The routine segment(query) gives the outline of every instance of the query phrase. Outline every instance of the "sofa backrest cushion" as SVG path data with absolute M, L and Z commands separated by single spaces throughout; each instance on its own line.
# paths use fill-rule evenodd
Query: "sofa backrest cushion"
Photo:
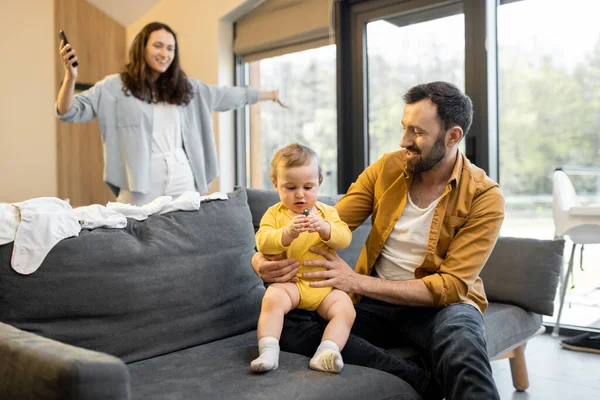
M 276 191 L 272 190 L 268 190 L 247 188 L 248 202 L 252 215 L 252 219 L 255 231 L 259 229 L 261 219 L 268 208 L 276 203 L 280 200 Z M 350 246 L 337 252 L 339 256 L 345 260 L 352 268 L 354 268 L 364 244 L 371 230 L 371 219 L 369 217 L 363 224 L 352 232 L 352 240 Z M 318 200 L 329 205 L 335 205 L 342 195 L 335 196 L 319 196 Z
M 480 275 L 484 285 L 485 292 L 489 301 L 516 305 L 539 314 L 552 315 L 554 308 L 554 301 L 563 259 L 564 240 L 542 240 L 526 238 L 500 237 Z
M 81 232 L 79 237 L 65 239 L 57 244 L 34 274 L 27 276 L 17 274 L 10 266 L 12 244 L 0 246 L 0 321 L 66 343 L 114 355 L 128 362 L 144 359 L 227 337 L 256 328 L 264 286 L 251 267 L 250 262 L 255 246 L 253 227 L 245 190 L 241 189 L 229 194 L 229 200 L 204 202 L 198 211 L 185 212 L 181 211 L 152 216 L 141 222 L 130 219 L 125 229 L 99 229 Z

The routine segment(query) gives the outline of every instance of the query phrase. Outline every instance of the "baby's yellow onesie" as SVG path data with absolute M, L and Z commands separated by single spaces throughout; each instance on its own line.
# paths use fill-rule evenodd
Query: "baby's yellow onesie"
M 296 259 L 300 264 L 298 275 L 299 280 L 296 284 L 300 294 L 300 301 L 297 308 L 313 311 L 317 309 L 323 300 L 333 289 L 332 287 L 318 288 L 310 287 L 310 281 L 318 281 L 323 279 L 307 279 L 302 277 L 302 273 L 327 270 L 323 267 L 310 267 L 304 266 L 304 261 L 314 259 L 323 259 L 320 255 L 310 252 L 310 247 L 319 247 L 333 253 L 350 245 L 352 234 L 346 223 L 341 220 L 335 208 L 320 202 L 315 203 L 320 216 L 331 225 L 330 240 L 324 241 L 317 232 L 303 232 L 287 247 L 282 246 L 282 236 L 283 230 L 295 216 L 280 202 L 269 208 L 261 220 L 260 228 L 256 234 L 257 250 L 263 254 L 272 255 L 280 254 L 285 251 L 286 257 Z

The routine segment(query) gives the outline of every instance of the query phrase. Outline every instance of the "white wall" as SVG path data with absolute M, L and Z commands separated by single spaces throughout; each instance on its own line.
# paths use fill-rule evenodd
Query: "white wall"
M 233 37 L 232 19 L 238 16 L 258 2 L 257 0 L 163 0 L 142 17 L 127 28 L 127 39 L 128 47 L 137 33 L 148 23 L 155 21 L 166 23 L 177 33 L 179 45 L 181 66 L 188 76 L 201 80 L 208 84 L 221 85 L 233 85 L 233 54 L 231 50 Z M 234 129 L 233 112 L 215 114 L 214 123 L 217 145 L 219 146 L 220 178 L 211 185 L 211 190 L 230 191 L 234 186 Z
M 0 69 L 0 202 L 16 202 L 35 197 L 56 196 L 57 192 L 56 141 L 56 121 L 53 110 L 55 99 L 55 53 L 54 4 L 49 0 L 0 0 L 0 24 L 3 32 L 2 59 Z

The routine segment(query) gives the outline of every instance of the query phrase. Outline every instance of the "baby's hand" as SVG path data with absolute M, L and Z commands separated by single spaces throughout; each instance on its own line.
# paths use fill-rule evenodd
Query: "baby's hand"
M 301 233 L 307 231 L 309 226 L 309 218 L 303 215 L 297 215 L 289 223 L 286 228 L 286 232 L 290 237 L 294 239 L 298 237 Z
M 308 219 L 309 221 L 308 232 L 315 232 L 319 233 L 319 235 L 327 240 L 329 239 L 331 230 L 331 226 L 318 214 L 314 213 L 309 216 Z

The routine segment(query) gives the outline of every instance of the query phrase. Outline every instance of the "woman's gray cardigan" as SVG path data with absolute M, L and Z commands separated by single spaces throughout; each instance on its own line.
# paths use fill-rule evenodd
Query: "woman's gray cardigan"
M 97 117 L 100 128 L 104 150 L 104 180 L 117 197 L 121 188 L 134 192 L 147 193 L 151 188 L 151 163 L 153 120 L 153 106 L 132 96 L 126 96 L 122 89 L 123 84 L 119 74 L 108 76 L 88 90 L 75 95 L 72 108 L 64 114 L 60 115 L 56 112 L 58 119 L 68 122 L 88 122 Z M 183 144 L 195 179 L 196 190 L 201 193 L 208 192 L 208 185 L 218 174 L 218 162 L 213 125 L 212 113 L 216 111 L 227 111 L 258 102 L 258 90 L 251 88 L 225 87 L 212 86 L 188 77 L 193 89 L 193 97 L 187 105 L 178 106 L 180 113 Z

